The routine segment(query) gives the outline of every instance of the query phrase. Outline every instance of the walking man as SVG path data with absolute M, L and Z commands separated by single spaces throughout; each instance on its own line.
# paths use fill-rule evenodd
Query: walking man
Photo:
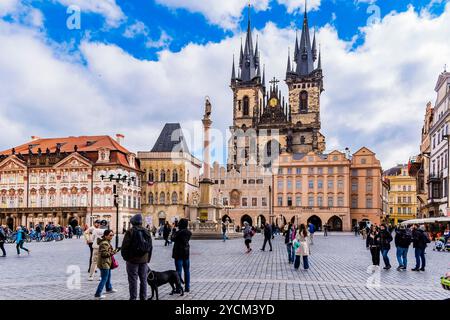
M 17 254 L 20 255 L 20 249 L 26 251 L 29 255 L 31 251 L 28 249 L 23 247 L 26 235 L 24 231 L 21 227 L 18 226 L 16 230 L 17 230 L 16 239 L 16 243 L 17 243 L 16 247 L 17 251 Z
M 222 222 L 222 226 L 223 242 L 225 242 L 227 238 L 226 234 L 227 228 L 227 227 L 225 222 Z
M 272 251 L 272 246 L 271 242 L 272 236 L 272 228 L 270 224 L 268 223 L 266 223 L 264 227 L 264 238 L 263 247 L 260 249 L 263 251 L 265 251 L 265 247 L 267 242 L 268 242 L 270 247 L 270 251 Z
M 0 256 L 1 257 L 6 257 L 6 252 L 4 248 L 4 243 L 6 240 L 6 234 L 4 230 L 3 226 L 0 226 L 0 248 L 2 252 L 2 256 Z
M 323 227 L 324 231 L 324 237 L 327 237 L 328 235 L 328 226 L 326 223 Z
M 152 253 L 152 239 L 149 230 L 142 227 L 143 220 L 141 214 L 138 214 L 130 219 L 130 221 L 132 228 L 126 232 L 123 241 L 121 251 L 122 256 L 126 262 L 126 268 L 128 277 L 130 300 L 137 300 L 137 295 L 138 279 L 139 277 L 140 285 L 139 296 L 140 300 L 147 300 L 147 282 L 148 268 L 147 264 L 150 262 Z
M 310 238 L 310 242 L 312 246 L 313 243 L 313 238 L 315 230 L 315 227 L 313 223 L 312 225 L 311 221 L 308 226 L 308 230 L 310 234 L 309 236 Z

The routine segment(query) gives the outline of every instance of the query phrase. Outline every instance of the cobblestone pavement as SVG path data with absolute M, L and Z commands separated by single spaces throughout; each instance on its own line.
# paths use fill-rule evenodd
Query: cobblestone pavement
M 368 267 L 371 263 L 370 253 L 366 250 L 364 241 L 359 237 L 347 234 L 336 234 L 326 238 L 316 234 L 310 258 L 310 269 L 306 271 L 300 268 L 297 272 L 287 261 L 287 253 L 282 236 L 276 236 L 273 252 L 260 251 L 263 238 L 259 235 L 255 236 L 252 246 L 254 251 L 248 255 L 244 253 L 243 239 L 236 239 L 225 242 L 218 240 L 201 240 L 191 241 L 191 292 L 183 297 L 169 295 L 171 286 L 167 285 L 160 288 L 160 299 L 190 300 L 231 299 L 249 300 L 258 299 L 268 300 L 287 299 L 312 299 L 316 300 L 335 299 L 370 300 L 374 299 L 403 300 L 428 299 L 438 300 L 450 298 L 450 292 L 443 290 L 439 283 L 440 277 L 450 269 L 450 253 L 432 251 L 432 243 L 427 250 L 427 265 L 426 272 L 413 272 L 409 270 L 414 262 L 414 252 L 410 248 L 408 256 L 409 262 L 408 271 L 399 272 L 394 269 L 397 265 L 394 247 L 390 252 L 391 264 L 395 267 L 388 271 L 382 270 L 378 273 L 379 287 L 370 288 L 366 285 L 377 279 L 377 273 L 369 274 Z M 0 300 L 11 299 L 73 299 L 80 300 L 93 299 L 98 281 L 91 282 L 87 281 L 87 270 L 89 251 L 83 240 L 67 239 L 61 242 L 51 243 L 32 243 L 24 245 L 33 251 L 28 257 L 26 253 L 17 258 L 14 245 L 5 244 L 9 256 L 0 259 Z M 163 241 L 155 240 L 154 244 L 153 257 L 150 265 L 153 270 L 161 271 L 175 269 L 171 255 L 172 247 L 164 247 Z M 124 262 L 119 253 L 118 258 L 120 266 L 112 275 L 113 286 L 119 292 L 107 296 L 107 299 L 128 299 L 128 287 Z M 81 269 L 81 276 L 70 278 L 70 270 Z M 81 287 L 69 289 L 68 282 L 76 285 L 77 278 Z

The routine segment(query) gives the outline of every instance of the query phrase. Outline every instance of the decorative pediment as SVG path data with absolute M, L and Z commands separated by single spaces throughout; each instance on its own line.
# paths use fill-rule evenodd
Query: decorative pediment
M 362 148 L 358 150 L 358 151 L 353 154 L 353 156 L 360 156 L 364 155 L 365 156 L 370 155 L 374 155 L 376 154 L 372 152 L 372 151 L 365 147 L 362 147 Z
M 72 153 L 72 154 L 62 160 L 53 166 L 53 168 L 65 168 L 69 169 L 80 168 L 90 168 L 93 166 L 92 165 L 89 161 L 89 160 L 81 156 L 80 154 L 76 153 Z
M 0 162 L 0 170 L 26 170 L 27 168 L 25 164 L 22 160 L 18 159 L 16 155 L 10 155 L 9 157 Z

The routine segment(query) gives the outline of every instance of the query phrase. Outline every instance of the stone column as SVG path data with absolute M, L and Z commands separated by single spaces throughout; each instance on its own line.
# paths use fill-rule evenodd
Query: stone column
M 202 119 L 204 135 L 204 140 L 203 161 L 203 173 L 204 179 L 210 179 L 210 130 L 212 123 L 212 122 L 209 117 L 205 115 L 203 119 Z

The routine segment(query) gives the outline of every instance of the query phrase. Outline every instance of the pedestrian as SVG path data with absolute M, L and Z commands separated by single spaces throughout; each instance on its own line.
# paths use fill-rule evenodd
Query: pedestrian
M 88 280 L 90 281 L 94 281 L 94 275 L 97 268 L 98 262 L 97 264 L 99 248 L 98 239 L 102 238 L 104 231 L 101 227 L 102 227 L 102 221 L 98 220 L 94 221 L 94 226 L 90 228 L 88 232 L 90 232 L 91 237 L 90 239 L 92 242 L 92 258 L 90 267 L 89 272 L 89 276 Z
M 425 231 L 425 226 L 420 226 L 414 223 L 412 233 L 413 242 L 413 246 L 415 250 L 416 266 L 411 271 L 425 271 L 426 262 L 425 255 L 425 250 L 427 246 L 427 243 L 431 243 L 428 235 Z
M 355 224 L 353 228 L 354 230 L 354 235 L 357 236 L 358 236 L 359 232 L 359 229 L 357 224 Z
M 181 280 L 182 276 L 182 269 L 184 272 L 184 282 L 185 288 L 184 292 L 190 293 L 190 262 L 189 258 L 190 252 L 190 248 L 189 241 L 192 235 L 191 231 L 188 230 L 188 220 L 183 218 L 177 223 L 178 227 L 178 231 L 171 235 L 171 240 L 174 244 L 172 255 L 175 264 L 176 270 L 178 273 Z
M 293 232 L 295 235 L 295 231 L 292 223 L 289 223 L 287 230 L 285 232 L 285 244 L 287 249 L 288 255 L 288 260 L 289 264 L 294 263 L 295 253 L 293 249 L 293 243 L 292 236 Z
M 226 222 L 222 222 L 222 228 L 223 242 L 225 242 L 227 238 L 226 234 L 227 228 L 226 224 L 224 223 Z
M 324 233 L 324 237 L 327 237 L 328 235 L 328 226 L 326 223 L 324 226 L 323 224 Z
M 373 266 L 377 266 L 378 267 L 380 263 L 380 236 L 378 228 L 376 228 L 373 224 L 370 229 L 370 231 L 368 235 L 367 234 L 366 245 L 367 249 L 369 249 L 372 257 L 372 262 Z
M 24 250 L 25 251 L 29 254 L 31 253 L 31 251 L 23 246 L 26 236 L 25 231 L 21 228 L 23 227 L 18 226 L 16 230 L 16 244 L 17 254 L 20 255 L 20 249 Z
M 367 228 L 363 228 L 361 233 L 363 240 L 367 240 L 368 230 Z
M 271 241 L 272 237 L 272 228 L 270 224 L 268 223 L 266 223 L 264 227 L 264 239 L 263 246 L 261 249 L 261 251 L 265 251 L 265 247 L 268 241 L 270 249 L 269 251 L 272 251 L 272 245 Z
M 0 248 L 2 252 L 2 256 L 0 256 L 1 257 L 6 257 L 6 252 L 4 247 L 4 243 L 6 240 L 6 235 L 5 230 L 3 226 L 0 226 Z
M 444 243 L 445 245 L 450 237 L 450 224 L 447 224 L 446 228 L 443 234 L 444 238 Z
M 309 263 L 308 258 L 310 254 L 310 247 L 311 239 L 310 234 L 305 225 L 301 224 L 296 236 L 296 238 L 293 243 L 293 247 L 295 252 L 295 258 L 294 267 L 297 271 L 300 265 L 300 259 L 302 256 L 304 270 L 309 270 Z
M 244 221 L 244 228 L 243 232 L 244 236 L 244 242 L 247 249 L 246 253 L 250 253 L 252 250 L 252 248 L 250 247 L 251 241 L 252 243 L 252 238 L 255 232 L 252 227 L 251 227 L 247 221 Z
M 70 225 L 69 224 L 67 228 L 68 232 L 68 235 L 69 239 L 72 239 L 73 235 L 73 227 Z
M 146 229 L 142 227 L 143 220 L 141 214 L 138 214 L 129 219 L 132 226 L 125 234 L 121 249 L 121 254 L 126 262 L 126 269 L 128 277 L 130 300 L 136 300 L 137 298 L 138 278 L 140 282 L 139 296 L 140 300 L 147 300 L 147 282 L 148 268 L 147 264 L 150 262 L 152 253 L 152 240 L 150 232 Z
M 273 240 L 276 233 L 277 235 L 277 229 L 275 223 L 273 222 L 271 226 L 272 230 L 272 238 Z
M 169 238 L 169 237 L 171 230 L 170 226 L 168 221 L 166 221 L 164 225 L 163 232 L 163 237 L 165 241 L 164 247 L 170 245 Z
M 315 230 L 315 225 L 310 222 L 308 225 L 308 229 L 310 237 L 310 242 L 312 246 L 313 243 L 313 238 Z
M 99 299 L 103 299 L 106 297 L 102 293 L 104 287 L 106 286 L 106 292 L 108 294 L 117 292 L 118 291 L 112 288 L 111 279 L 111 270 L 113 262 L 113 256 L 120 250 L 114 250 L 110 243 L 113 238 L 114 234 L 112 230 L 107 229 L 103 231 L 103 235 L 101 238 L 97 238 L 96 241 L 98 248 L 97 267 L 100 269 L 101 279 L 96 291 L 95 297 Z
M 157 229 L 153 224 L 151 231 L 153 235 L 154 238 L 156 238 L 156 235 Z
M 383 269 L 388 270 L 391 268 L 390 261 L 388 255 L 390 248 L 390 242 L 392 242 L 393 238 L 388 228 L 385 224 L 381 224 L 380 229 L 380 246 L 381 252 L 385 266 Z
M 35 228 L 36 238 L 37 241 L 40 241 L 41 239 L 41 235 L 42 229 L 40 224 L 37 224 Z
M 400 225 L 395 231 L 395 240 L 394 240 L 396 247 L 396 255 L 399 265 L 396 271 L 407 270 L 407 256 L 409 247 L 412 241 L 412 236 L 411 231 L 404 226 L 405 225 Z

